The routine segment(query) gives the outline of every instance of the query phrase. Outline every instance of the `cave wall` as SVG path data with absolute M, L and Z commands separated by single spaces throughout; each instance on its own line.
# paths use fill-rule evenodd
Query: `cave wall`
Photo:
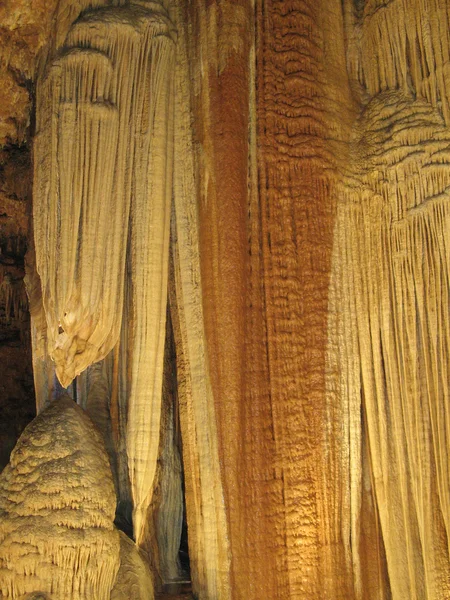
M 62 1 L 45 9 L 12 4 L 1 30 L 4 90 L 10 89 L 0 120 L 3 134 L 3 202 L 14 240 L 22 236 L 29 245 L 27 285 L 32 319 L 33 359 L 38 411 L 62 392 L 55 376 L 66 386 L 78 375 L 71 393 L 102 430 L 110 457 L 121 519 L 131 516 L 134 539 L 147 556 L 158 579 L 167 567 L 161 561 L 180 536 L 179 474 L 172 436 L 174 401 L 179 415 L 193 591 L 201 598 L 392 599 L 439 600 L 449 597 L 448 488 L 448 134 L 448 1 L 228 0 L 118 3 Z M 31 170 L 26 151 L 34 144 L 34 241 L 28 221 Z M 174 348 L 171 362 L 164 358 L 167 295 Z M 176 372 L 177 391 L 168 391 L 171 370 Z M 37 127 L 31 109 L 37 88 Z

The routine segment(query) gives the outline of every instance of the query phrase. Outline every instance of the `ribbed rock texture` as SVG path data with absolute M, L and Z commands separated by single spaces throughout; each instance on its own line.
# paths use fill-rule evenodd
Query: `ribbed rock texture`
M 10 462 L 0 476 L 0 590 L 2 598 L 16 600 L 29 593 L 40 591 L 55 599 L 109 599 L 119 566 L 119 533 L 114 529 L 115 498 L 108 458 L 104 450 L 101 437 L 83 411 L 70 398 L 61 398 L 42 413 L 26 428 L 12 454 Z
M 330 343 L 339 339 L 339 352 L 332 353 L 330 395 L 342 416 L 341 426 L 348 443 L 341 448 L 341 477 L 347 490 L 347 537 L 353 541 L 350 546 L 357 597 L 429 599 L 441 600 L 449 596 L 449 551 L 448 538 L 450 489 L 448 479 L 449 439 L 448 363 L 449 335 L 447 324 L 449 283 L 449 139 L 448 86 L 445 73 L 449 58 L 448 31 L 450 8 L 446 2 L 374 2 L 368 2 L 349 18 L 349 65 L 356 97 L 360 102 L 359 116 L 352 129 L 350 158 L 339 190 L 331 282 Z M 361 517 L 366 495 L 370 495 L 382 540 L 372 558 L 378 569 L 368 573 L 356 551 L 366 536 Z
M 140 6 L 99 9 L 86 13 L 71 28 L 65 41 L 38 81 L 36 134 L 34 140 L 34 227 L 36 243 L 37 270 L 41 278 L 44 308 L 48 327 L 49 354 L 55 362 L 57 375 L 65 387 L 90 364 L 105 357 L 118 340 L 124 299 L 127 228 L 131 203 L 133 207 L 131 227 L 130 270 L 136 270 L 134 286 L 149 288 L 145 275 L 149 270 L 154 277 L 163 267 L 146 259 L 144 269 L 141 252 L 154 253 L 159 264 L 164 245 L 165 213 L 169 214 L 166 180 L 171 172 L 171 162 L 166 166 L 171 143 L 167 135 L 171 123 L 170 104 L 167 98 L 173 46 L 167 19 Z M 154 281 L 154 288 L 164 288 L 164 284 Z
M 449 306 L 450 72 L 450 1 L 444 0 L 170 0 L 152 1 L 62 0 L 45 10 L 9 0 L 10 14 L 1 27 L 0 79 L 7 97 L 0 118 L 0 137 L 20 146 L 28 130 L 30 90 L 36 89 L 33 210 L 34 240 L 29 236 L 26 283 L 32 320 L 33 361 L 38 412 L 63 393 L 61 383 L 99 426 L 109 455 L 117 497 L 117 522 L 132 535 L 141 551 L 123 537 L 121 573 L 112 597 L 151 597 L 153 587 L 180 576 L 177 552 L 185 504 L 193 591 L 199 599 L 444 600 L 450 597 L 448 528 L 450 524 Z M 15 313 L 11 282 L 6 278 L 1 291 L 8 312 Z M 25 217 L 6 194 L 9 212 L 23 222 Z M 143 556 L 152 567 L 154 584 L 141 561 Z
M 341 540 L 332 528 L 337 513 L 324 520 L 331 494 L 322 486 L 335 484 L 325 481 L 323 432 L 326 426 L 325 401 L 325 363 L 327 344 L 328 282 L 331 259 L 335 187 L 345 155 L 350 126 L 350 93 L 346 77 L 343 23 L 340 2 L 255 2 L 254 12 L 246 2 L 198 3 L 190 18 L 199 31 L 192 46 L 194 126 L 197 154 L 197 191 L 200 221 L 200 251 L 206 336 L 218 427 L 218 438 L 230 541 L 230 581 L 232 598 L 324 598 L 349 597 Z M 328 596 L 328 581 L 337 583 Z

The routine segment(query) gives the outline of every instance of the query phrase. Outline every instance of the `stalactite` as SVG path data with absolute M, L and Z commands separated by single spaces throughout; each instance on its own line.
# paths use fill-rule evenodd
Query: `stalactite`
M 448 88 L 450 41 L 449 25 L 450 19 L 450 7 L 447 1 L 435 0 L 396 0 L 388 2 L 384 0 L 368 0 L 356 25 L 356 29 L 351 35 L 354 43 L 350 45 L 349 62 L 350 73 L 361 85 L 365 93 L 371 97 L 382 91 L 398 89 L 402 89 L 428 101 L 432 106 L 441 108 L 446 124 L 450 124 L 450 92 Z
M 22 279 L 14 279 L 11 274 L 5 272 L 0 287 L 0 304 L 4 306 L 6 322 L 10 322 L 12 318 L 21 321 L 28 308 L 28 302 L 24 284 Z
M 172 226 L 172 275 L 170 279 L 170 301 L 177 357 L 177 373 L 186 493 L 186 505 L 189 536 L 189 552 L 193 590 L 200 599 L 217 598 L 225 600 L 231 597 L 229 573 L 230 550 L 219 455 L 214 397 L 210 377 L 207 342 L 205 334 L 202 300 L 202 284 L 200 254 L 200 226 L 198 212 L 196 161 L 191 123 L 189 51 L 184 2 L 177 2 L 172 6 L 178 31 L 178 41 L 175 83 L 175 108 L 177 119 L 175 130 L 174 199 Z
M 350 488 L 345 504 L 349 517 L 346 528 L 358 597 L 441 599 L 449 596 L 448 561 L 448 483 L 447 479 L 448 443 L 447 429 L 448 343 L 444 314 L 448 303 L 448 211 L 449 111 L 447 82 L 449 6 L 446 2 L 419 0 L 414 2 L 373 0 L 347 7 L 348 62 L 353 88 L 360 103 L 361 116 L 354 125 L 351 160 L 339 194 L 330 295 L 329 348 L 338 340 L 340 351 L 328 363 L 331 386 L 329 390 L 330 407 L 342 405 L 341 433 L 346 441 L 341 450 L 341 462 L 335 475 L 347 481 Z M 382 538 L 371 562 L 379 564 L 370 581 L 362 562 L 365 531 L 361 530 L 361 513 L 371 495 Z M 369 473 L 370 485 L 363 484 Z
M 83 374 L 86 379 L 84 393 L 80 393 L 80 400 L 78 404 L 83 405 L 87 413 L 102 435 L 103 440 L 109 459 L 117 497 L 121 498 L 121 487 L 118 476 L 116 448 L 113 440 L 110 412 L 110 386 L 108 380 L 106 370 L 108 363 L 104 361 L 91 366 Z M 77 384 L 77 389 L 81 392 L 81 386 Z
M 172 168 L 173 108 L 172 76 L 174 51 L 174 31 L 161 5 L 143 2 L 124 6 L 101 8 L 83 13 L 70 29 L 64 42 L 38 83 L 37 106 L 37 132 L 35 142 L 35 182 L 34 221 L 37 261 L 47 325 L 48 352 L 55 362 L 56 373 L 64 387 L 89 365 L 104 358 L 119 341 L 123 309 L 127 322 L 122 340 L 123 351 L 119 371 L 126 376 L 119 385 L 128 416 L 125 440 L 133 501 L 134 530 L 137 541 L 141 540 L 146 511 L 150 502 L 158 448 L 167 281 L 169 225 Z M 128 279 L 126 302 L 124 291 L 126 275 Z
M 11 456 L 10 463 L 0 475 L 0 592 L 2 598 L 16 600 L 26 594 L 40 590 L 50 597 L 77 600 L 108 600 L 119 568 L 119 535 L 113 526 L 115 498 L 108 458 L 103 448 L 101 437 L 83 411 L 70 399 L 64 398 L 54 403 L 37 417 L 25 430 Z
M 142 194 L 151 184 L 147 171 L 151 140 L 162 133 L 147 129 L 151 111 L 145 72 L 167 72 L 171 44 L 164 18 L 148 16 L 144 9 L 136 8 L 89 12 L 73 26 L 61 51 L 38 86 L 37 131 L 35 142 L 35 186 L 34 219 L 38 271 L 42 281 L 44 305 L 48 324 L 49 352 L 55 361 L 58 377 L 65 386 L 88 365 L 105 357 L 118 340 L 121 322 L 127 237 L 123 235 L 123 226 L 128 220 L 131 202 L 137 205 Z M 146 148 L 136 159 L 130 148 L 136 141 L 133 136 L 141 129 Z M 154 97 L 158 97 L 160 79 L 156 74 Z M 170 50 L 165 59 L 164 45 Z
M 160 450 L 158 460 L 160 469 L 158 494 L 159 500 L 154 516 L 155 522 L 155 534 L 159 557 L 159 568 L 163 583 L 182 579 L 181 567 L 178 556 L 180 547 L 183 518 L 182 458 L 180 453 L 181 439 L 179 432 L 177 391 L 176 384 L 176 360 L 172 327 L 169 316 L 167 324 L 164 367 L 163 394 L 163 402 L 161 420 Z
M 123 571 L 113 597 L 143 597 L 154 587 L 137 554 L 157 543 L 151 566 L 166 556 L 165 574 L 175 573 L 181 502 L 178 454 L 171 438 L 168 414 L 161 407 L 168 289 L 175 339 L 193 590 L 200 600 L 261 597 L 330 600 L 444 600 L 450 597 L 448 538 L 450 523 L 448 321 L 449 284 L 448 195 L 450 188 L 449 3 L 437 0 L 251 0 L 144 1 L 61 0 L 55 14 L 52 39 L 39 61 L 34 159 L 34 218 L 36 269 L 30 257 L 27 283 L 32 319 L 33 359 L 39 412 L 57 395 L 77 376 L 78 400 L 102 429 L 114 469 L 119 520 L 137 543 L 122 539 Z
M 47 339 L 47 326 L 42 299 L 42 291 L 40 278 L 36 270 L 35 259 L 34 245 L 32 242 L 26 256 L 26 267 L 25 284 L 28 298 L 31 326 L 31 335 L 33 370 L 36 401 L 36 412 L 38 414 L 48 406 L 54 397 L 55 377 L 56 379 L 54 365 L 49 356 L 47 350 L 48 346 Z
M 341 2 L 330 1 L 321 3 L 299 0 L 286 3 L 257 1 L 256 105 L 257 111 L 259 216 L 261 222 L 260 245 L 262 258 L 261 271 L 268 371 L 267 382 L 269 407 L 266 437 L 273 448 L 273 456 L 268 457 L 266 471 L 261 474 L 271 492 L 270 524 L 277 536 L 275 543 L 277 577 L 273 582 L 271 596 L 312 600 L 348 600 L 354 597 L 351 559 L 343 530 L 348 517 L 342 503 L 346 485 L 333 472 L 335 459 L 342 441 L 341 437 L 327 434 L 339 419 L 339 406 L 335 415 L 328 413 L 325 371 L 328 337 L 328 291 L 332 252 L 334 214 L 337 189 L 344 170 L 348 153 L 348 138 L 354 110 L 345 66 L 344 27 Z

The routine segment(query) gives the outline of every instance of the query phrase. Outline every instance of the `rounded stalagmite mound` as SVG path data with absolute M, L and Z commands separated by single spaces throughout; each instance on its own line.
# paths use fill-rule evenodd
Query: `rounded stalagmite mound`
M 0 597 L 4 599 L 47 598 L 54 600 L 109 600 L 119 567 L 120 542 L 118 533 L 113 524 L 116 502 L 109 462 L 101 436 L 83 410 L 66 396 L 49 405 L 24 431 L 12 453 L 10 461 L 0 476 Z

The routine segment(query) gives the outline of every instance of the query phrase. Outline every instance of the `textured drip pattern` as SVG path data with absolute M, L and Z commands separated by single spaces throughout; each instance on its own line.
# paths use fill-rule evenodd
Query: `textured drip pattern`
M 447 125 L 450 123 L 450 92 L 448 83 L 450 74 L 450 67 L 448 59 L 450 51 L 450 35 L 449 31 L 450 9 L 448 2 L 440 0 L 368 0 L 360 11 L 360 16 L 355 28 L 350 34 L 349 70 L 352 77 L 361 84 L 366 93 L 371 97 L 382 91 L 398 89 L 408 90 L 419 98 L 425 99 L 434 107 L 440 107 Z
M 190 68 L 191 48 L 189 29 L 186 23 L 186 4 L 181 0 L 172 3 L 178 31 L 177 57 L 175 75 L 175 105 L 176 109 L 173 216 L 171 233 L 172 269 L 170 280 L 170 301 L 177 357 L 177 384 L 183 452 L 190 566 L 193 590 L 200 600 L 211 598 L 229 599 L 231 595 L 229 566 L 230 560 L 230 548 L 224 490 L 218 444 L 218 427 L 214 393 L 211 385 L 210 360 L 203 304 L 204 291 L 201 266 L 201 240 L 198 186 L 203 183 L 198 171 L 203 165 L 196 152 L 204 153 L 194 144 L 195 136 L 192 130 L 191 90 L 193 85 Z M 208 60 L 214 58 L 214 52 L 208 53 Z
M 341 2 L 297 0 L 287 3 L 271 1 L 258 3 L 258 24 L 256 105 L 258 118 L 258 177 L 259 213 L 252 215 L 252 220 L 261 219 L 263 303 L 268 371 L 269 405 L 265 454 L 267 461 L 259 477 L 264 478 L 270 500 L 263 500 L 268 510 L 267 521 L 273 528 L 266 544 L 273 544 L 276 558 L 271 596 L 307 600 L 347 600 L 352 594 L 343 560 L 341 538 L 334 525 L 340 520 L 341 483 L 325 473 L 324 456 L 340 445 L 340 438 L 331 437 L 329 445 L 323 444 L 323 432 L 332 425 L 325 411 L 325 366 L 327 346 L 328 290 L 332 251 L 334 214 L 337 185 L 346 162 L 348 137 L 351 126 L 351 101 L 346 72 L 342 7 Z M 273 453 L 267 452 L 268 444 L 273 445 Z
M 48 354 L 55 363 L 56 374 L 64 387 L 91 364 L 104 358 L 121 339 L 121 348 L 110 363 L 116 371 L 113 405 L 116 409 L 112 424 L 115 429 L 117 446 L 126 451 L 134 508 L 135 537 L 140 542 L 151 497 L 158 448 L 167 285 L 170 204 L 172 191 L 174 30 L 161 4 L 141 2 L 124 6 L 100 7 L 84 12 L 69 29 L 64 41 L 38 82 L 34 186 L 34 230 L 36 242 L 36 266 L 41 279 L 43 303 L 47 325 L 46 340 Z M 125 427 L 121 415 L 128 414 Z
M 332 476 L 344 482 L 339 528 L 346 551 L 346 566 L 352 574 L 356 598 L 442 600 L 449 596 L 449 482 L 448 478 L 449 442 L 449 331 L 447 323 L 449 291 L 449 158 L 448 43 L 449 5 L 445 2 L 418 0 L 414 2 L 373 0 L 361 3 L 349 10 L 347 59 L 355 94 L 360 100 L 360 116 L 354 123 L 350 159 L 339 187 L 329 304 L 328 415 L 339 415 L 326 443 L 330 445 L 332 436 L 341 436 L 343 441 L 335 457 L 326 457 L 334 466 Z M 375 542 L 369 549 L 370 536 Z

